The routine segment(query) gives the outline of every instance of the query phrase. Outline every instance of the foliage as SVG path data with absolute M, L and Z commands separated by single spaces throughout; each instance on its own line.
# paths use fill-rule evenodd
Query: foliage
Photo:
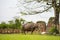
M 48 23 L 52 22 L 53 24 L 55 17 L 50 17 Z
M 19 19 L 15 19 L 15 28 L 20 28 L 21 27 L 21 23 Z
M 59 34 L 59 30 L 58 32 L 57 27 L 53 26 L 52 26 L 49 31 L 49 35 L 50 34 L 54 35 Z
M 29 22 L 27 23 L 34 23 L 31 21 Z
M 50 17 L 49 20 L 51 20 L 55 19 L 55 17 Z
M 8 24 L 7 24 L 4 22 L 3 21 L 0 25 L 0 29 L 3 28 L 3 29 L 8 28 Z
M 8 27 L 14 29 L 15 27 L 15 22 L 14 24 L 13 20 L 10 20 L 8 25 L 10 26 Z
M 37 23 L 46 23 L 43 21 L 37 21 Z
M 60 11 L 60 7 L 59 6 L 56 6 L 55 8 L 54 7 L 55 6 L 54 3 L 52 3 L 52 0 L 51 1 L 50 0 L 23 0 L 24 2 L 22 4 L 23 7 L 28 10 L 28 11 L 25 12 L 25 11 L 22 11 L 21 14 L 23 14 L 23 15 L 33 15 L 33 14 L 43 13 L 43 12 L 47 11 L 53 7 L 55 11 L 55 8 L 58 9 Z M 33 4 L 34 1 L 36 1 L 35 5 L 37 3 L 41 3 L 41 5 L 38 4 L 40 7 L 36 7 L 36 8 L 34 8 L 35 9 L 43 7 L 44 8 L 44 10 L 37 11 L 36 10 L 34 11 L 33 8 L 30 8 L 28 7 L 29 5 L 31 6 L 30 4 L 32 3 Z M 42 6 L 43 3 L 45 2 L 47 4 Z M 60 0 L 55 0 L 54 2 L 56 1 L 56 2 Z M 24 4 L 26 3 L 27 5 L 26 6 Z M 20 4 L 21 0 L 19 1 Z M 41 3 L 41 1 L 44 1 Z M 32 9 L 32 10 L 29 9 Z M 47 6 L 47 5 L 49 5 Z M 50 2 L 51 2 L 51 3 Z M 19 5 L 19 4 L 18 4 Z M 24 5 L 24 6 L 23 6 Z M 20 7 L 20 6 L 19 7 Z M 33 11 L 32 10 L 33 10 Z
M 15 28 L 20 29 L 22 28 L 22 23 L 23 25 L 25 20 L 21 18 L 22 19 L 16 18 L 15 21 Z
M 12 20 L 9 21 L 9 23 L 2 22 L 0 25 L 0 29 L 6 29 L 4 28 L 9 29 L 7 28 L 16 29 L 21 29 L 22 25 L 22 22 L 23 24 L 25 20 L 21 19 L 15 19 L 14 21 Z
M 47 6 L 47 2 L 48 0 L 23 0 L 24 2 L 21 3 L 21 1 L 18 2 L 21 3 L 22 5 L 27 10 L 19 12 L 24 15 L 34 15 L 34 14 L 42 13 L 49 10 L 52 6 Z M 40 9 L 40 10 L 37 10 L 37 9 L 42 7 L 44 8 L 44 10 L 42 10 Z M 33 7 L 28 7 L 33 5 Z M 42 5 L 43 3 L 44 5 Z M 37 5 L 39 5 L 38 7 Z M 33 4 L 31 5 L 31 4 Z M 19 5 L 19 4 L 18 4 Z M 26 4 L 26 5 L 25 5 Z M 20 7 L 20 6 L 19 7 Z M 27 11 L 28 10 L 28 11 Z

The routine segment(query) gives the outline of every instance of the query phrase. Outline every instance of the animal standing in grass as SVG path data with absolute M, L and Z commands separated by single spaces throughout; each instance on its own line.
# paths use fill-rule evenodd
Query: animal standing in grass
M 31 34 L 32 34 L 35 29 L 39 29 L 38 28 L 37 24 L 30 22 L 27 23 L 22 26 L 22 31 L 25 35 L 27 31 L 28 33 L 30 30 Z

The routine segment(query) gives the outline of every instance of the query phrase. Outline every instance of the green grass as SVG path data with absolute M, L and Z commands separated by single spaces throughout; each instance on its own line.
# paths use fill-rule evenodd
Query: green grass
M 60 36 L 56 36 L 46 35 L 28 35 L 16 34 L 0 34 L 0 40 L 60 40 Z

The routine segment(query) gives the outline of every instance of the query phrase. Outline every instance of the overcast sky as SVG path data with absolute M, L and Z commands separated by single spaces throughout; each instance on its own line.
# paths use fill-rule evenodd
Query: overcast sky
M 27 21 L 34 21 L 32 22 L 41 21 L 45 21 L 47 23 L 49 18 L 52 17 L 54 17 L 54 11 L 52 7 L 51 9 L 49 12 L 45 12 L 41 14 L 33 15 L 22 16 L 17 12 L 26 10 L 21 3 L 19 8 L 18 6 L 17 8 L 17 5 L 18 1 L 16 0 L 0 0 L 0 22 L 5 21 L 6 22 L 13 19 L 15 16 L 19 16 L 26 20 Z M 31 7 L 34 5 L 30 4 L 31 5 L 27 6 L 28 8 L 30 6 Z M 22 2 L 23 2 L 23 1 L 22 0 Z M 37 4 L 36 3 L 36 5 L 37 5 Z M 37 10 L 38 10 L 38 9 L 37 8 Z

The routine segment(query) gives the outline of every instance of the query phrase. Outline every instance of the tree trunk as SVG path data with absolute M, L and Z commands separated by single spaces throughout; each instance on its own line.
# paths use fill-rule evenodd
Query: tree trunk
M 57 8 L 54 8 L 55 12 L 55 19 L 54 23 L 57 29 L 59 30 L 59 12 Z
M 52 5 L 54 9 L 55 14 L 55 18 L 54 23 L 56 28 L 59 30 L 59 8 L 60 6 L 56 4 L 56 0 L 52 0 Z

